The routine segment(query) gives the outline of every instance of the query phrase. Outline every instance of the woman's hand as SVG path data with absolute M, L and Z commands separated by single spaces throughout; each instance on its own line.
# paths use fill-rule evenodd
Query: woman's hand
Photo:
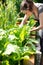
M 43 26 L 40 26 L 36 27 L 32 27 L 34 28 L 30 31 L 32 32 L 33 31 L 37 31 L 41 29 L 43 29 Z
M 32 33 L 32 31 L 36 31 L 36 27 L 33 27 L 31 31 Z

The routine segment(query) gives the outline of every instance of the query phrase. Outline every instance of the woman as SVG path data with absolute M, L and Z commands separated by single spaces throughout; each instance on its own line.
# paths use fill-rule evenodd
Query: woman
M 23 20 L 20 25 L 22 28 L 23 24 L 27 21 L 28 18 L 33 14 L 34 15 L 36 20 L 39 21 L 40 25 L 35 28 L 32 29 L 31 31 L 38 31 L 39 30 L 40 31 L 39 35 L 40 35 L 40 45 L 41 45 L 41 52 L 42 52 L 41 65 L 43 65 L 43 62 L 42 61 L 43 61 L 43 3 L 42 4 L 38 4 L 38 7 L 37 4 L 32 1 L 32 0 L 23 0 L 21 4 L 21 7 L 20 7 L 21 12 L 23 12 L 25 15 L 24 17 Z M 40 63 L 39 62 L 36 64 L 35 65 L 40 65 Z M 40 34 L 41 33 L 41 35 Z M 38 59 L 39 60 L 39 58 Z M 41 30 L 41 31 L 40 30 Z M 37 56 L 36 57 L 37 57 Z M 37 58 L 36 59 L 37 59 Z

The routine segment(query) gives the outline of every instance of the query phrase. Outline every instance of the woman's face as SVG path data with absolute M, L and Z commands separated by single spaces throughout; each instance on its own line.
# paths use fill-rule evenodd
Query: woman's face
M 21 12 L 25 13 L 23 14 L 28 14 L 30 17 L 32 14 L 32 12 L 28 10 L 21 10 Z
M 27 13 L 27 10 L 21 10 L 22 13 L 25 14 Z

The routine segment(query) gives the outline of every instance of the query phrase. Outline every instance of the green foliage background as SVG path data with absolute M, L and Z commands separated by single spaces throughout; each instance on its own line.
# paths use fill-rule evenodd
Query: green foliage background
M 38 3 L 43 3 L 43 0 L 33 0 Z

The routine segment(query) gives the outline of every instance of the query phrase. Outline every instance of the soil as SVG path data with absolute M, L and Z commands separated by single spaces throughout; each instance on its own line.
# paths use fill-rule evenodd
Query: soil
M 23 65 L 34 65 L 34 56 L 35 55 L 31 56 L 29 60 L 23 60 Z

